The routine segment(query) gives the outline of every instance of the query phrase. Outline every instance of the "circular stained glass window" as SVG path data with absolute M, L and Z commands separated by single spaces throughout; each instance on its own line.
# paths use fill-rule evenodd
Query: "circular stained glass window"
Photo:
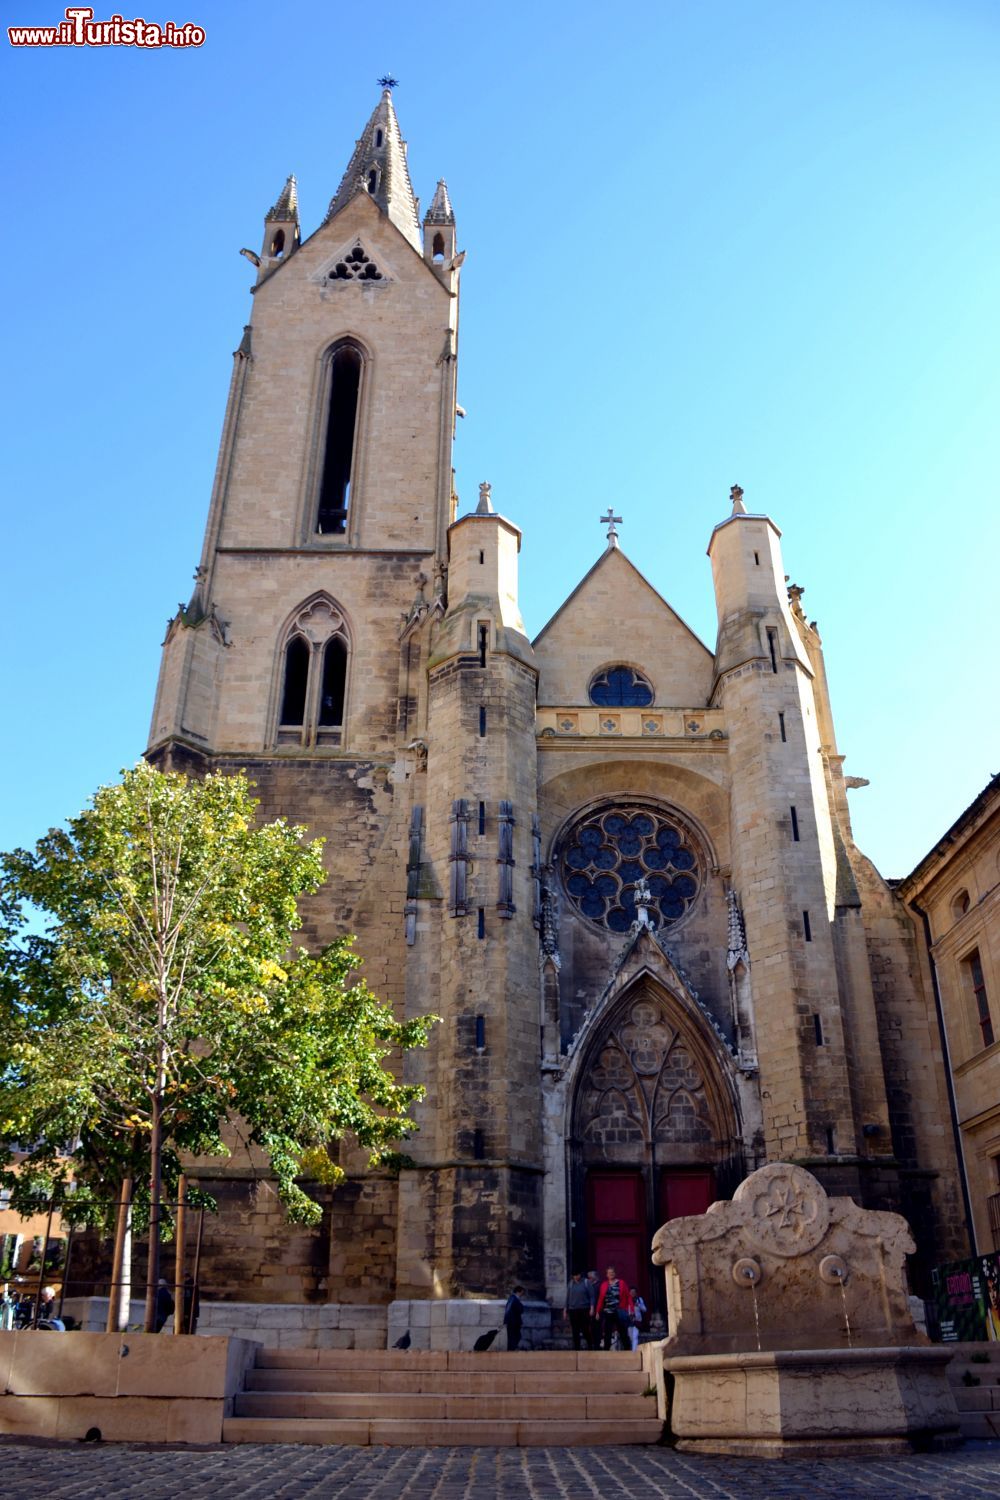
M 616 932 L 625 933 L 636 918 L 636 884 L 645 879 L 650 897 L 648 909 L 653 926 L 669 925 L 677 921 L 691 905 L 700 888 L 700 863 L 688 831 L 654 808 L 609 808 L 590 815 L 573 827 L 563 841 L 560 859 L 563 883 L 570 900 L 585 917 Z
M 646 707 L 653 703 L 654 693 L 649 680 L 640 672 L 628 666 L 616 666 L 604 670 L 592 680 L 589 690 L 590 701 L 598 707 Z

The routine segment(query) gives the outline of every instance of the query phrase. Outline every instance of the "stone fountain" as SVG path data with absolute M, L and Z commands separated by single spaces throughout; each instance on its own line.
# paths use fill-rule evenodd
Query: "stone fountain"
M 860 1209 L 850 1198 L 830 1198 L 813 1174 L 795 1165 L 774 1163 L 757 1170 L 740 1185 L 731 1201 L 717 1201 L 705 1214 L 674 1220 L 660 1228 L 653 1240 L 653 1262 L 665 1268 L 670 1336 L 661 1344 L 645 1346 L 645 1359 L 680 1450 L 760 1456 L 887 1454 L 958 1440 L 958 1415 L 945 1373 L 952 1351 L 930 1343 L 914 1324 L 907 1293 L 904 1257 L 915 1249 L 907 1222 L 897 1214 Z

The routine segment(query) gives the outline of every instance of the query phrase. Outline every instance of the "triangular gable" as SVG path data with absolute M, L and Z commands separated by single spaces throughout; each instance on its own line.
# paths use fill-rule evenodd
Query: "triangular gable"
M 651 680 L 657 707 L 694 707 L 706 704 L 712 687 L 714 656 L 618 547 L 610 547 L 597 561 L 532 643 L 540 673 L 538 703 L 545 706 L 586 705 L 590 681 L 599 670 L 619 662 L 639 669 Z
M 311 280 L 314 272 L 330 257 L 321 249 L 325 243 L 335 247 L 361 238 L 362 243 L 379 244 L 383 256 L 389 246 L 389 252 L 396 260 L 397 276 L 404 266 L 416 261 L 430 278 L 448 294 L 438 275 L 408 239 L 362 188 L 346 204 L 302 241 L 296 250 L 271 266 L 253 289 L 256 294 L 277 275 L 293 264 L 305 269 Z

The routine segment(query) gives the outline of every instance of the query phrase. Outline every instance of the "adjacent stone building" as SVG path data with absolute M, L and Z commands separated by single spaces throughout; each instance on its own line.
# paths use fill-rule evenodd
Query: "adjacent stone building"
M 940 1008 L 953 1096 L 953 1109 L 960 1131 L 961 1165 L 975 1240 L 973 1253 L 1000 1251 L 1000 779 L 996 775 L 899 887 L 899 892 L 920 922 L 928 968 L 928 981 Z
M 926 1263 L 963 1254 L 966 1243 L 939 1034 L 909 914 L 854 844 L 818 634 L 786 580 L 778 525 L 747 507 L 739 487 L 707 539 L 719 618 L 715 648 L 699 640 L 622 551 L 610 516 L 607 548 L 532 641 L 518 607 L 519 525 L 496 511 L 488 484 L 469 507 L 459 505 L 452 472 L 461 262 L 449 192 L 440 181 L 421 224 L 390 93 L 383 93 L 319 229 L 301 241 L 294 178 L 267 215 L 251 320 L 238 347 L 195 596 L 168 626 L 148 754 L 160 765 L 192 771 L 248 769 L 267 816 L 286 815 L 324 836 L 331 880 L 306 913 L 309 941 L 355 932 L 370 984 L 402 1014 L 439 1013 L 430 1049 L 404 1064 L 427 1089 L 409 1168 L 396 1177 L 365 1173 L 344 1147 L 352 1180 L 334 1196 L 321 1232 L 285 1232 L 245 1158 L 211 1166 L 223 1213 L 208 1229 L 203 1261 L 209 1294 L 276 1302 L 386 1303 L 498 1295 L 515 1279 L 560 1305 L 569 1269 L 611 1261 L 658 1302 L 648 1257 L 659 1224 L 730 1194 L 748 1172 L 775 1158 L 805 1163 L 829 1191 L 908 1215 Z

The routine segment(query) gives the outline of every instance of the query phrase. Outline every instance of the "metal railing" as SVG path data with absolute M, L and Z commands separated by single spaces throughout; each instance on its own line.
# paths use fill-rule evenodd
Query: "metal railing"
M 28 1269 L 22 1271 L 14 1264 L 5 1275 L 0 1325 L 32 1330 L 57 1318 L 62 1324 L 66 1297 L 107 1296 L 108 1304 L 106 1332 L 124 1331 L 133 1297 L 140 1297 L 149 1303 L 150 1285 L 147 1279 L 123 1275 L 123 1254 L 131 1232 L 132 1193 L 129 1183 L 120 1196 L 106 1205 L 115 1210 L 111 1277 L 94 1280 L 71 1275 L 73 1251 L 83 1235 L 109 1239 L 107 1233 L 74 1223 L 72 1198 L 52 1199 L 38 1204 L 35 1213 L 46 1215 L 46 1234 L 33 1237 L 40 1243 L 37 1273 L 32 1255 Z M 174 1222 L 174 1262 L 172 1282 L 162 1275 L 151 1290 L 159 1332 L 173 1313 L 175 1335 L 195 1332 L 200 1300 L 200 1274 L 206 1209 L 201 1204 L 193 1211 L 198 1217 L 194 1248 L 188 1271 L 188 1218 L 192 1211 L 188 1202 L 186 1181 L 182 1177 L 178 1199 L 161 1201 L 155 1223 L 135 1235 L 138 1242 L 146 1240 L 150 1232 L 160 1233 L 164 1210 L 171 1210 Z M 57 1296 L 47 1300 L 42 1294 L 51 1284 Z M 53 1225 L 65 1224 L 65 1232 L 53 1234 Z M 53 1251 L 52 1246 L 65 1245 L 64 1251 Z

